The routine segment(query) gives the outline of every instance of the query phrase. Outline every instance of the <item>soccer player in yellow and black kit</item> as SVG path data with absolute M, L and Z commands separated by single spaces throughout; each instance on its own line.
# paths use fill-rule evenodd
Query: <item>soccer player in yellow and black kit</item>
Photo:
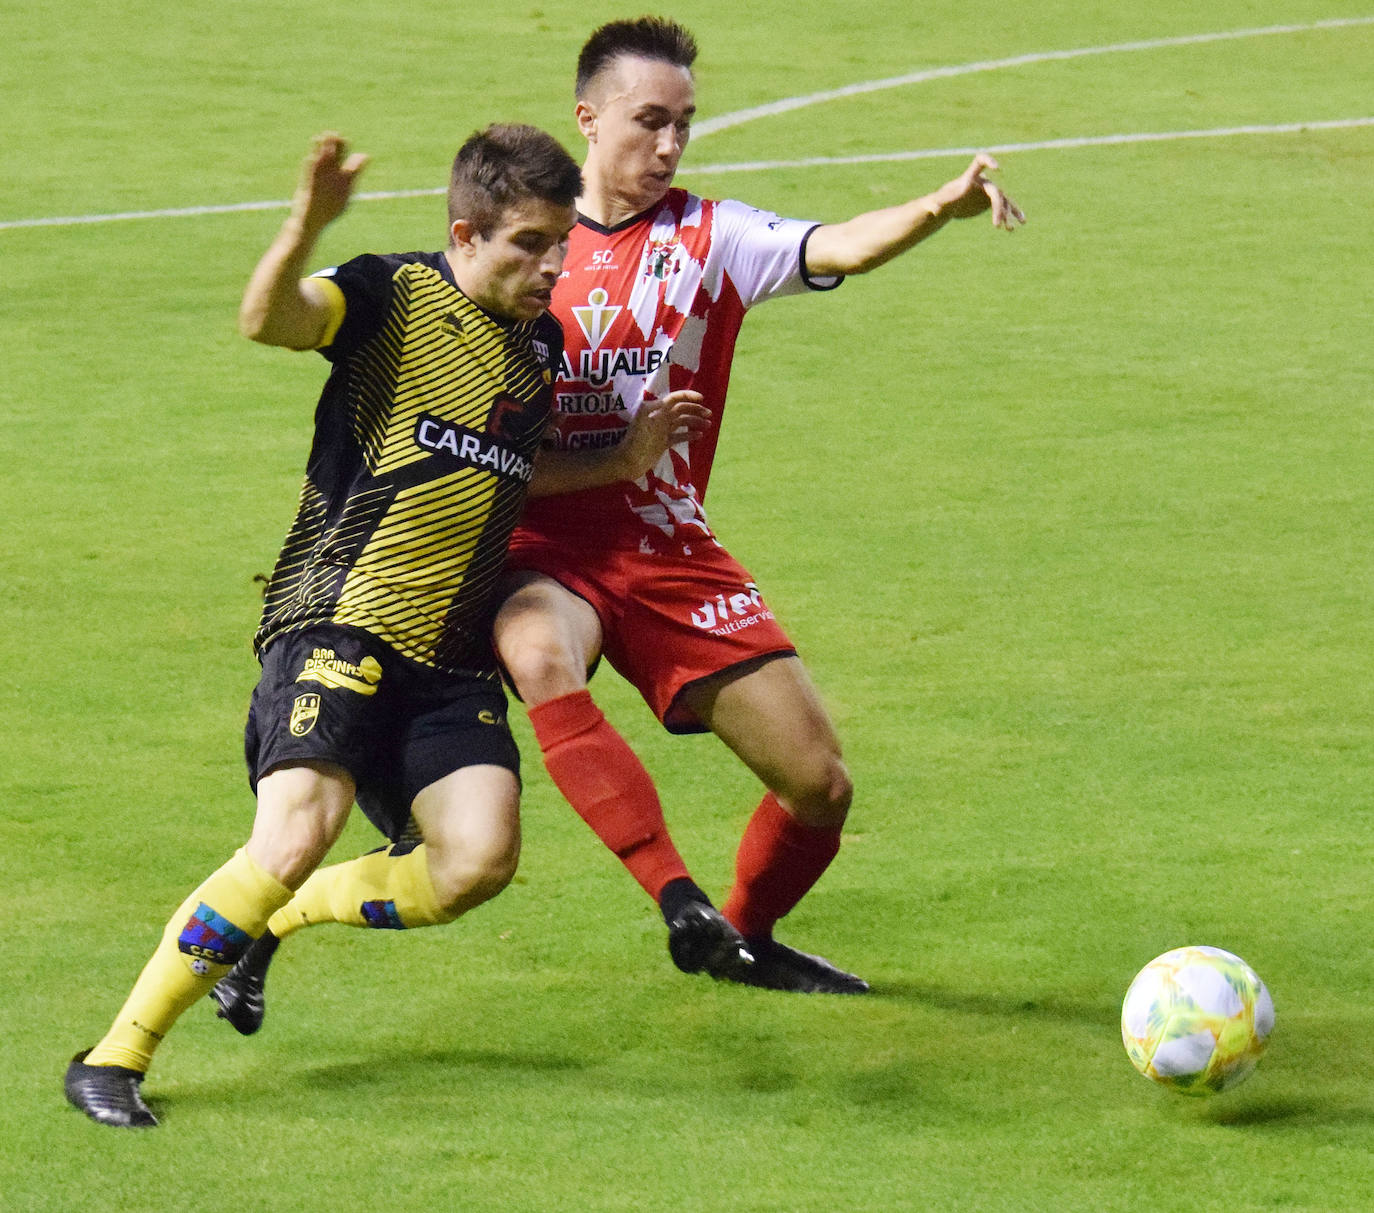
M 307 279 L 301 276 L 321 230 L 344 211 L 366 157 L 350 156 L 338 136 L 321 135 L 306 163 L 289 218 L 248 282 L 239 319 L 244 334 L 268 344 L 321 351 L 333 366 L 316 413 L 315 435 L 297 515 L 271 578 L 256 646 L 263 670 L 251 706 L 245 746 L 258 807 L 249 841 L 180 905 L 107 1035 L 68 1065 L 66 1097 L 95 1121 L 128 1128 L 157 1124 L 139 1089 L 155 1049 L 182 1012 L 206 994 L 289 900 L 332 921 L 393 928 L 444 924 L 498 893 L 514 874 L 519 851 L 518 760 L 489 637 L 493 588 L 530 486 L 549 492 L 641 475 L 670 444 L 702 426 L 699 398 L 689 391 L 666 395 L 627 451 L 539 456 L 562 349 L 561 330 L 545 313 L 563 261 L 582 181 L 576 164 L 553 138 L 528 126 L 496 126 L 470 137 L 455 159 L 449 190 L 450 244 L 444 252 L 360 257 Z M 338 836 L 356 798 L 377 821 L 402 824 L 413 815 L 423 841 L 314 871 Z

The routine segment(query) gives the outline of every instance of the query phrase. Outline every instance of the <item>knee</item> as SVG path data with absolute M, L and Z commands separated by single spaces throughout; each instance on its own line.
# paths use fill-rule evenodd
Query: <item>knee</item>
M 552 635 L 527 634 L 520 642 L 500 645 L 501 660 L 523 702 L 530 708 L 551 699 L 583 689 L 586 685 L 586 671 L 579 658 Z
M 517 871 L 520 847 L 518 834 L 504 839 L 488 839 L 482 846 L 467 845 L 455 851 L 431 851 L 431 877 L 437 902 L 446 920 L 450 921 L 472 908 L 496 896 L 508 886 Z
M 800 772 L 793 786 L 780 794 L 795 817 L 804 824 L 817 827 L 835 828 L 844 825 L 852 800 L 854 789 L 852 780 L 842 759 L 837 753 L 823 755 Z
M 519 838 L 514 838 L 502 845 L 493 845 L 485 851 L 472 856 L 460 883 L 466 886 L 466 891 L 457 896 L 467 898 L 470 904 L 476 904 L 494 897 L 509 885 L 517 870 L 519 857 Z
M 819 791 L 823 797 L 825 812 L 830 824 L 838 826 L 845 821 L 853 798 L 854 786 L 846 765 L 838 756 L 834 756 L 826 768 Z
M 327 829 L 319 819 L 302 816 L 266 833 L 255 828 L 248 845 L 248 851 L 259 865 L 288 888 L 297 889 L 321 863 L 332 845 L 335 832 Z
M 592 607 L 555 583 L 539 579 L 515 591 L 499 609 L 492 629 L 498 654 L 519 695 L 530 706 L 586 688 L 588 668 L 599 651 L 601 636 L 599 619 Z

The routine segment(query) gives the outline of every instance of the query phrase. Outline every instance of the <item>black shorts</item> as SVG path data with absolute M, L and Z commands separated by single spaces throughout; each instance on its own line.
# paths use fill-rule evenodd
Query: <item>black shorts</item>
M 252 697 L 245 735 L 245 749 L 251 787 L 274 769 L 313 761 L 332 763 L 348 771 L 357 785 L 357 802 L 372 823 L 394 841 L 405 831 L 412 802 L 421 790 L 456 770 L 475 765 L 497 765 L 519 775 L 519 755 L 507 723 L 505 695 L 495 674 L 446 674 L 412 662 L 368 633 L 346 628 L 317 627 L 275 637 L 261 655 L 262 675 Z

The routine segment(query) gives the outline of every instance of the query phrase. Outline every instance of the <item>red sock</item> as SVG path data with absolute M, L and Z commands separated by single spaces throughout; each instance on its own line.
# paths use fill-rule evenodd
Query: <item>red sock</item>
M 676 878 L 689 878 L 688 871 L 667 830 L 661 806 L 651 778 L 636 755 L 584 690 L 553 699 L 530 709 L 528 713 L 548 771 L 564 797 L 656 902 L 664 885 Z
M 734 885 L 721 912 L 746 937 L 771 937 L 776 922 L 790 912 L 819 879 L 839 850 L 841 830 L 837 827 L 812 827 L 802 824 L 785 811 L 770 791 L 763 799 L 746 828 L 737 853 Z

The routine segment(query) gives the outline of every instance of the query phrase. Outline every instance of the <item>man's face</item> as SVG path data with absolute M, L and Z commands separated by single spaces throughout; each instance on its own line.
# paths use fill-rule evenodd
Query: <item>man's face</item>
M 576 206 L 559 204 L 532 196 L 505 209 L 490 236 L 481 236 L 461 219 L 452 226 L 453 242 L 448 254 L 458 286 L 475 302 L 489 312 L 513 320 L 530 320 L 539 316 L 550 304 L 552 289 L 561 272 L 567 248 L 567 239 L 576 219 Z
M 689 69 L 661 61 L 622 54 L 591 81 L 576 109 L 580 129 L 589 142 L 588 169 L 599 174 L 618 196 L 642 210 L 659 201 L 670 187 L 690 134 L 690 124 L 695 111 L 694 83 Z

